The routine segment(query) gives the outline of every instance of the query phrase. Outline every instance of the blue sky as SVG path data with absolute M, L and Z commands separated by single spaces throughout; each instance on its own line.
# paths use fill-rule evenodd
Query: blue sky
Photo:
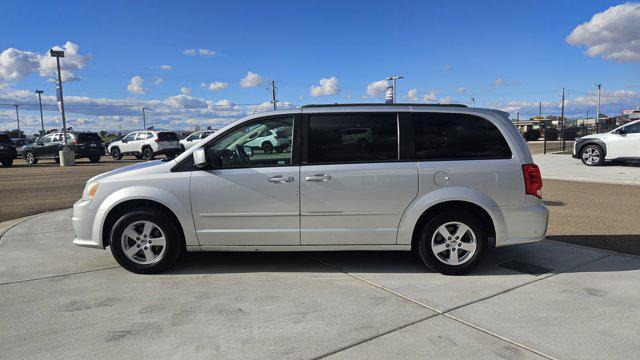
M 618 114 L 622 108 L 640 106 L 640 49 L 625 47 L 630 39 L 640 42 L 640 5 L 631 3 L 616 11 L 608 10 L 624 1 L 558 1 L 338 2 L 242 2 L 143 1 L 77 2 L 10 1 L 3 3 L 4 20 L 0 25 L 0 66 L 0 104 L 23 103 L 24 127 L 36 129 L 39 119 L 31 104 L 37 102 L 33 89 L 42 88 L 47 96 L 54 94 L 49 62 L 42 55 L 51 47 L 71 43 L 72 54 L 64 87 L 69 115 L 76 127 L 98 128 L 135 127 L 141 106 L 152 108 L 150 116 L 165 127 L 192 128 L 197 124 L 222 124 L 245 113 L 268 108 L 268 104 L 251 107 L 243 104 L 261 104 L 271 99 L 266 85 L 272 79 L 278 82 L 278 99 L 286 106 L 311 103 L 383 101 L 383 95 L 375 83 L 395 73 L 406 77 L 398 82 L 399 102 L 468 102 L 475 96 L 477 106 L 498 108 L 527 117 L 537 114 L 537 101 L 544 101 L 544 114 L 557 114 L 561 88 L 575 90 L 568 94 L 567 114 L 577 117 L 593 107 L 593 81 L 601 82 L 606 90 L 603 111 Z M 12 106 L 0 106 L 0 129 L 14 128 L 15 114 Z M 589 24 L 570 43 L 566 37 L 584 22 Z M 48 107 L 47 122 L 54 127 L 59 114 Z M 257 75 L 243 87 L 239 84 L 249 71 Z M 598 22 L 591 19 L 597 13 L 605 13 Z M 219 82 L 214 92 L 209 88 L 212 82 Z M 598 54 L 585 54 L 590 46 Z M 195 48 L 194 56 L 184 53 Z M 47 104 L 56 100 L 46 97 Z

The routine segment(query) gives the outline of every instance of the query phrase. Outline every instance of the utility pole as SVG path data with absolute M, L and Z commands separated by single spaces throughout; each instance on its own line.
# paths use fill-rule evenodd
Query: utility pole
M 16 112 L 16 116 L 18 131 L 18 138 L 21 138 L 20 129 L 19 111 L 18 110 L 19 105 L 15 104 L 17 105 L 14 105 Z
M 542 106 L 541 101 L 539 101 L 539 105 L 538 120 L 541 121 L 542 119 L 541 114 L 541 110 Z
M 272 100 L 273 110 L 275 110 L 277 109 L 276 90 L 276 84 L 275 80 L 272 80 L 271 83 L 272 96 Z
M 596 132 L 598 132 L 599 126 L 600 111 L 601 93 L 601 84 L 595 84 L 593 85 L 597 86 L 597 97 L 596 116 Z
M 475 107 L 475 101 L 476 101 L 475 97 L 471 97 L 471 99 L 470 99 L 472 103 L 472 107 Z
M 146 127 L 146 117 L 145 112 L 146 108 L 144 107 L 142 108 L 143 122 L 143 130 L 144 130 L 148 129 Z
M 58 83 L 57 96 L 62 117 L 63 129 L 64 145 L 63 149 L 59 151 L 60 166 L 66 166 L 75 165 L 75 155 L 73 150 L 68 148 L 67 130 L 63 96 L 63 92 L 61 75 L 60 58 L 65 56 L 64 51 L 50 49 L 50 56 L 56 58 L 57 65 Z
M 43 114 L 42 103 L 41 96 L 44 91 L 42 90 L 35 90 L 35 94 L 36 92 L 38 95 L 39 101 L 39 105 L 41 121 L 41 135 L 42 137 L 45 133 L 44 125 Z
M 384 79 L 388 81 L 391 80 L 392 82 L 392 91 L 393 89 L 392 95 L 393 95 L 392 99 L 392 103 L 396 103 L 396 93 L 397 95 L 396 86 L 396 80 L 405 78 L 402 76 L 401 76 L 394 75 Z
M 565 96 L 565 88 L 563 88 L 562 91 L 562 96 L 561 111 L 562 131 L 562 147 L 563 153 L 566 149 L 565 137 L 565 127 L 566 129 L 564 116 Z

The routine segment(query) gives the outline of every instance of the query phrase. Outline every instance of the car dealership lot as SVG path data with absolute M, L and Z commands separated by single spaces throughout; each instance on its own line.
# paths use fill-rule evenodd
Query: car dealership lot
M 305 253 L 191 254 L 170 272 L 147 276 L 136 275 L 119 268 L 108 251 L 78 248 L 71 244 L 70 210 L 63 210 L 33 217 L 9 229 L 0 239 L 0 340 L 5 358 L 41 358 L 55 353 L 57 357 L 134 358 L 312 358 L 330 355 L 336 358 L 440 357 L 513 358 L 629 358 L 640 351 L 635 331 L 640 315 L 635 309 L 640 295 L 640 258 L 550 241 L 495 250 L 475 273 L 460 278 L 428 272 L 407 253 Z

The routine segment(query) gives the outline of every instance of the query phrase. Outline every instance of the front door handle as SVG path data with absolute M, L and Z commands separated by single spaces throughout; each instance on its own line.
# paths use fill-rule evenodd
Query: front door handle
M 325 174 L 316 174 L 312 176 L 306 176 L 305 180 L 307 181 L 322 182 L 326 182 L 332 179 L 333 178 L 329 175 Z
M 268 179 L 269 182 L 274 183 L 281 183 L 292 182 L 294 181 L 294 177 L 289 176 L 277 175 L 276 176 L 269 178 Z

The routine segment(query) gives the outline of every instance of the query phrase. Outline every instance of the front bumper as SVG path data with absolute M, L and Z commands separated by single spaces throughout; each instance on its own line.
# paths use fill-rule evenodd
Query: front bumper
M 545 238 L 548 224 L 549 211 L 543 204 L 536 205 L 507 207 L 501 207 L 506 235 L 502 240 L 496 242 L 496 247 L 510 245 L 529 243 L 543 240 Z
M 104 249 L 101 239 L 100 228 L 95 226 L 95 221 L 99 214 L 99 210 L 89 209 L 90 201 L 78 200 L 73 206 L 73 210 L 72 223 L 75 234 L 75 237 L 73 243 L 79 246 L 94 248 Z

